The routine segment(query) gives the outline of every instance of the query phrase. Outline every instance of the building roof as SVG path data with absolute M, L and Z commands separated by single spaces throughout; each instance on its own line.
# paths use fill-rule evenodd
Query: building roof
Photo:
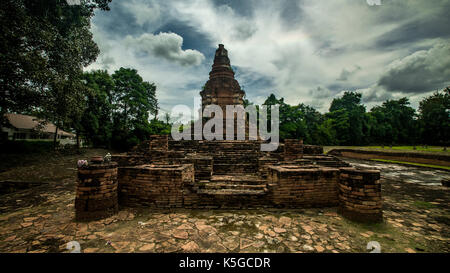
M 36 118 L 37 117 L 32 116 L 19 114 L 7 113 L 5 116 L 9 122 L 9 124 L 18 129 L 38 130 L 42 132 L 51 133 L 55 132 L 55 126 L 52 122 L 47 122 L 41 126 L 41 124 L 44 120 Z M 58 135 L 61 135 L 73 137 L 75 136 L 75 134 L 67 132 L 58 128 Z

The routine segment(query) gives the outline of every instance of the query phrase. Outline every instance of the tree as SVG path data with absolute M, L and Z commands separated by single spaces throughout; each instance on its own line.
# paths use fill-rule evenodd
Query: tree
M 371 109 L 370 116 L 374 118 L 371 128 L 371 132 L 373 135 L 373 139 L 379 142 L 392 144 L 393 143 L 402 144 L 415 143 L 417 134 L 416 131 L 415 110 L 409 106 L 409 101 L 407 97 L 396 100 L 388 100 L 380 106 L 377 106 Z
M 113 130 L 113 142 L 117 148 L 128 148 L 136 144 L 140 141 L 147 139 L 150 133 L 149 120 L 149 114 L 156 115 L 158 108 L 156 96 L 156 86 L 152 83 L 145 82 L 135 69 L 121 68 L 112 75 L 115 85 L 112 96 L 112 100 L 114 105 L 113 114 L 114 129 Z
M 361 94 L 359 93 L 346 91 L 341 98 L 337 98 L 333 100 L 328 113 L 327 114 L 327 118 L 333 119 L 332 126 L 336 133 L 337 141 L 338 145 L 360 145 L 366 143 L 367 141 L 364 134 L 366 123 L 365 106 L 361 104 Z
M 90 142 L 95 146 L 102 146 L 111 147 L 111 142 L 113 125 L 112 120 L 112 111 L 113 107 L 112 102 L 112 93 L 114 89 L 114 82 L 112 78 L 106 70 L 98 70 L 85 73 L 83 77 L 85 84 L 89 91 L 85 99 L 87 106 L 81 118 L 81 127 L 79 128 Z
M 82 68 L 93 62 L 99 53 L 97 46 L 93 41 L 90 29 L 90 19 L 93 15 L 96 8 L 107 10 L 110 0 L 100 0 L 82 1 L 80 5 L 68 5 L 65 1 L 53 0 L 5 0 L 0 7 L 0 22 L 2 30 L 0 35 L 2 63 L 0 70 L 0 122 L 3 122 L 4 113 L 13 111 L 18 112 L 37 111 L 40 116 L 56 123 L 55 139 L 59 127 L 64 126 L 79 118 L 82 112 L 82 104 L 83 94 L 86 90 L 81 83 Z
M 427 144 L 431 144 L 448 145 L 450 137 L 450 87 L 448 87 L 441 92 L 437 92 L 421 101 L 419 107 L 419 119 L 421 130 L 422 141 Z

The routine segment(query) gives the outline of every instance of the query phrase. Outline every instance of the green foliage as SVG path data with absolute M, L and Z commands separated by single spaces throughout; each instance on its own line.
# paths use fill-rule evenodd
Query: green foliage
M 332 143 L 334 138 L 335 134 L 330 122 L 325 122 L 325 119 L 323 115 L 312 107 L 302 104 L 295 106 L 291 106 L 285 103 L 283 98 L 277 99 L 275 95 L 271 94 L 263 104 L 269 106 L 279 104 L 280 126 L 280 139 L 303 139 L 306 144 L 325 144 Z M 270 110 L 269 113 L 269 120 L 270 118 Z
M 150 134 L 149 114 L 157 115 L 158 107 L 156 97 L 156 86 L 152 83 L 145 82 L 135 69 L 121 68 L 112 75 L 115 85 L 112 94 L 112 101 L 114 106 L 112 115 L 114 126 L 113 131 L 114 139 L 114 145 L 119 148 L 128 148 L 141 140 L 147 139 Z
M 332 125 L 333 129 L 336 131 L 337 143 L 340 145 L 361 145 L 366 144 L 364 136 L 364 132 L 366 129 L 366 123 L 365 106 L 361 104 L 361 94 L 354 92 L 345 92 L 343 97 L 334 99 L 330 107 L 330 111 L 327 116 L 333 120 Z
M 87 106 L 81 118 L 81 128 L 88 141 L 97 147 L 101 146 L 110 147 L 111 143 L 113 125 L 112 120 L 112 109 L 113 109 L 111 93 L 115 86 L 112 77 L 105 71 L 99 70 L 85 73 L 83 78 L 86 86 L 89 90 L 89 92 L 86 97 L 86 104 Z
M 83 99 L 86 89 L 81 82 L 82 68 L 94 62 L 99 52 L 98 48 L 93 39 L 90 30 L 90 20 L 97 8 L 107 10 L 110 0 L 100 0 L 82 1 L 80 5 L 68 5 L 66 1 L 52 0 L 5 0 L 0 7 L 0 36 L 2 65 L 0 69 L 0 98 L 0 122 L 3 122 L 3 114 L 7 112 L 34 112 L 41 117 L 54 122 L 59 127 L 68 127 L 79 119 L 84 109 Z
M 378 144 L 388 145 L 397 144 L 436 144 L 448 146 L 448 139 L 450 139 L 450 88 L 446 88 L 443 92 L 438 92 L 420 102 L 419 114 L 411 107 L 408 98 L 403 98 L 396 100 L 387 100 L 381 105 L 372 108 L 370 112 L 366 112 L 365 106 L 361 104 L 361 94 L 354 92 L 345 92 L 343 96 L 332 101 L 329 112 L 324 114 L 320 113 L 312 107 L 301 104 L 297 106 L 291 106 L 285 103 L 283 98 L 278 99 L 273 93 L 266 100 L 263 105 L 273 105 L 278 104 L 280 108 L 280 139 L 290 138 L 303 139 L 306 144 L 329 145 L 344 145 L 348 146 Z
M 90 91 L 86 94 L 85 101 L 86 106 L 79 123 L 79 128 L 89 143 L 96 147 L 112 147 L 121 150 L 126 150 L 144 140 L 153 134 L 169 134 L 171 127 L 168 120 L 164 122 L 156 119 L 158 108 L 156 96 L 156 86 L 152 83 L 145 82 L 135 69 L 129 69 L 121 68 L 112 75 L 109 75 L 107 71 L 99 70 L 84 73 L 83 78 L 84 87 Z M 150 120 L 150 114 L 156 115 Z
M 398 100 L 388 100 L 381 105 L 372 108 L 370 114 L 372 125 L 371 129 L 372 131 L 372 143 L 384 143 L 389 144 L 398 143 L 402 144 L 409 143 L 416 143 L 417 131 L 417 126 L 415 118 L 415 110 L 409 106 L 409 100 L 406 98 L 402 98 Z
M 424 143 L 431 144 L 435 144 L 448 145 L 450 137 L 450 88 L 448 87 L 442 92 L 437 92 L 420 102 L 419 111 L 419 120 L 421 131 L 420 133 Z

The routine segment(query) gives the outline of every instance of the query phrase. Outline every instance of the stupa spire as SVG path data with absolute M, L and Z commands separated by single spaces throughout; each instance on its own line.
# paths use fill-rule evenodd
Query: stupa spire
M 228 56 L 228 52 L 225 48 L 223 44 L 219 44 L 218 49 L 216 50 L 211 72 L 209 74 L 209 78 L 200 94 L 202 97 L 202 102 L 203 108 L 207 105 L 214 104 L 218 105 L 225 109 L 226 105 L 236 105 L 243 104 L 243 98 L 245 94 L 242 90 L 238 82 L 234 77 L 234 72 L 231 67 L 230 60 Z

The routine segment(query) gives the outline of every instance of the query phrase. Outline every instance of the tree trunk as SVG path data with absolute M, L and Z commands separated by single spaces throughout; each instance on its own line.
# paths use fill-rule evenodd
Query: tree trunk
M 53 142 L 53 147 L 55 151 L 56 149 L 57 143 L 57 139 L 58 127 L 59 126 L 55 125 L 55 132 Z
M 76 143 L 77 151 L 81 150 L 80 149 L 80 143 L 79 136 L 79 132 L 77 129 L 76 134 Z

